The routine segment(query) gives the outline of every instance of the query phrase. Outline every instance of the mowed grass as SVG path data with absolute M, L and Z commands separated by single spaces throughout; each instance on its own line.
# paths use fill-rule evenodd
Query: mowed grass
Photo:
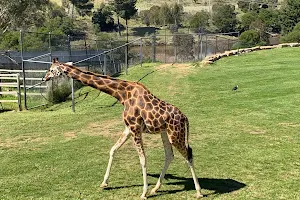
M 299 199 L 300 177 L 300 162 L 299 158 L 300 146 L 300 109 L 300 75 L 299 60 L 300 48 L 286 48 L 256 52 L 234 57 L 225 58 L 212 65 L 205 67 L 195 67 L 185 64 L 165 65 L 161 66 L 147 65 L 131 68 L 127 76 L 121 74 L 120 78 L 135 81 L 149 73 L 142 81 L 156 96 L 179 107 L 190 119 L 190 143 L 193 149 L 195 166 L 206 199 Z M 0 199 L 138 199 L 142 191 L 142 175 L 137 153 L 129 140 L 116 154 L 110 178 L 109 188 L 105 190 L 99 188 L 105 172 L 111 146 L 115 143 L 124 127 L 121 116 L 123 107 L 119 104 L 111 107 L 114 99 L 97 91 L 85 87 L 83 91 L 91 91 L 86 99 L 78 99 L 75 113 L 71 112 L 70 101 L 42 110 L 34 110 L 19 112 L 5 112 L 0 114 Z M 167 178 L 156 196 L 149 196 L 150 199 L 194 199 L 195 193 L 190 171 L 179 153 L 175 150 L 175 157 L 167 173 Z M 148 173 L 150 189 L 154 187 L 164 162 L 164 153 L 161 140 L 159 135 L 144 135 L 144 139 L 148 164 Z M 234 85 L 240 85 L 237 92 L 231 90 Z M 161 69 L 152 73 L 153 69 Z

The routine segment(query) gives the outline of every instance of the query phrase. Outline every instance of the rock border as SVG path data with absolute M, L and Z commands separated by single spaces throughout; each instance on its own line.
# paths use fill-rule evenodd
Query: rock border
M 210 55 L 204 58 L 205 59 L 200 62 L 204 65 L 207 65 L 212 64 L 216 61 L 224 57 L 232 56 L 241 54 L 246 53 L 252 52 L 260 50 L 265 50 L 278 48 L 293 47 L 300 47 L 300 43 L 284 43 L 280 44 L 271 46 L 258 46 L 250 48 L 239 49 L 237 50 L 225 51 L 224 53 L 220 53 L 212 55 Z

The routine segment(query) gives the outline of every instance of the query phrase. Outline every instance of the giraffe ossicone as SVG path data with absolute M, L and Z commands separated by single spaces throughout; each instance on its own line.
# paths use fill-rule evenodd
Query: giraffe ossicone
M 188 164 L 192 174 L 196 191 L 196 198 L 202 197 L 201 190 L 194 168 L 192 150 L 188 143 L 189 129 L 189 125 L 188 118 L 176 107 L 155 97 L 145 86 L 137 82 L 127 81 L 83 70 L 75 66 L 71 63 L 61 63 L 57 59 L 53 59 L 51 66 L 44 78 L 47 81 L 64 73 L 66 75 L 87 85 L 104 92 L 116 98 L 124 107 L 123 116 L 123 120 L 125 124 L 125 129 L 116 143 L 111 149 L 108 164 L 101 187 L 107 187 L 111 168 L 115 152 L 131 137 L 138 153 L 143 175 L 143 191 L 140 199 L 146 199 L 148 187 L 146 164 L 146 160 L 142 138 L 142 133 L 161 133 L 165 154 L 165 161 L 164 166 L 155 187 L 151 190 L 151 194 L 155 194 L 160 187 L 166 172 L 174 156 L 172 147 L 174 146 L 182 155 Z

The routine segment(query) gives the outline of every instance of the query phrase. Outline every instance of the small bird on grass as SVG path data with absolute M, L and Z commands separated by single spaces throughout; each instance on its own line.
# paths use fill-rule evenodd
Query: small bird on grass
M 237 85 L 233 87 L 232 90 L 233 91 L 237 91 L 238 89 L 238 85 Z

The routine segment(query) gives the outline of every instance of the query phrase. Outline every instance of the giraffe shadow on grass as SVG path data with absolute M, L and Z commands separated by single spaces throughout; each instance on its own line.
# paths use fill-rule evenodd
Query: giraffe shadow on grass
M 199 178 L 199 181 L 202 189 L 210 190 L 215 192 L 213 192 L 208 194 L 204 194 L 204 196 L 207 196 L 215 194 L 220 194 L 229 193 L 243 188 L 247 185 L 245 184 L 232 179 L 225 179 L 203 178 Z M 172 194 L 185 191 L 195 190 L 195 188 L 194 183 L 192 178 L 187 178 L 176 176 L 170 174 L 166 174 L 165 177 L 166 180 L 175 180 L 175 182 L 166 182 L 162 184 L 171 185 L 181 185 L 185 186 L 181 189 L 173 190 L 158 190 L 157 194 L 153 196 L 148 196 L 148 198 L 155 197 L 167 194 Z M 131 185 L 127 186 L 125 186 L 109 187 L 105 189 L 107 190 L 121 189 L 126 188 L 144 186 L 142 185 Z M 148 176 L 156 178 L 159 178 L 159 174 L 148 174 Z M 149 186 L 151 185 L 153 184 L 149 184 Z

